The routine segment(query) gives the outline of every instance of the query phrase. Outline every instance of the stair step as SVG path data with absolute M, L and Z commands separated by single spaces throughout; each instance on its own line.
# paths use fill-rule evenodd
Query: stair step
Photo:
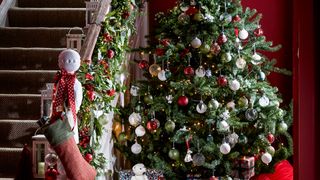
M 0 179 L 6 178 L 14 178 L 18 169 L 19 161 L 21 156 L 22 148 L 0 148 L 0 177 L 1 177 Z
M 39 119 L 40 117 L 41 99 L 41 95 L 39 94 L 0 94 L 0 119 L 32 119 Z
M 36 122 L 38 121 L 34 120 L 0 120 L 0 147 L 10 147 L 21 148 L 26 144 L 31 145 L 32 141 L 32 137 L 39 126 Z
M 40 93 L 40 89 L 41 90 L 46 88 L 46 83 L 51 83 L 53 82 L 56 71 L 42 70 L 29 70 L 25 71 L 17 70 L 0 70 L 0 94 L 28 94 L 26 93 L 35 94 Z
M 65 48 L 66 46 L 66 34 L 69 32 L 70 28 L 62 27 L 55 28 L 51 28 L 41 27 L 43 28 L 27 27 L 22 28 L 20 27 L 1 27 L 0 30 L 0 47 L 38 47 L 61 48 Z M 77 33 L 77 30 L 73 30 L 74 33 Z
M 85 27 L 85 8 L 20 8 L 14 7 L 16 8 L 10 8 L 8 12 L 9 25 L 12 27 L 76 27 L 74 26 Z
M 0 177 L 8 178 L 12 177 L 11 178 L 15 177 L 15 175 L 18 169 L 19 162 L 23 148 L 8 148 L 0 147 Z
M 18 3 L 17 3 L 19 7 L 67 7 L 78 8 L 85 7 L 85 1 L 83 0 L 18 0 Z
M 26 69 L 33 70 L 49 70 L 58 69 L 58 56 L 61 51 L 65 49 L 63 48 L 0 48 L 0 70 L 28 70 Z

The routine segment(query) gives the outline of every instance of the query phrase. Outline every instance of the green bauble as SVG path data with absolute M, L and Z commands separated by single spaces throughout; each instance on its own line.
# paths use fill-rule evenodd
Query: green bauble
M 141 102 L 139 101 L 135 107 L 135 111 L 137 112 L 141 112 L 143 110 L 143 106 Z
M 172 74 L 170 70 L 166 70 L 165 72 L 165 76 L 167 79 L 171 77 Z
M 203 20 L 204 18 L 203 14 L 200 12 L 199 12 L 195 14 L 193 18 L 195 21 L 199 21 L 199 22 Z
M 208 104 L 209 109 L 217 109 L 219 106 L 220 105 L 218 101 L 214 99 L 211 99 Z
M 245 136 L 242 132 L 239 136 L 238 142 L 241 144 L 247 144 L 248 140 L 246 136 Z
M 153 96 L 149 94 L 145 96 L 144 97 L 144 102 L 149 105 L 153 103 Z
M 121 143 L 122 142 L 126 141 L 126 134 L 123 132 L 121 132 L 118 137 L 118 139 Z
M 207 44 L 202 44 L 201 48 L 200 46 L 200 51 L 202 54 L 206 54 L 210 52 L 210 46 Z
M 288 129 L 288 125 L 283 121 L 281 121 L 278 125 L 277 129 L 278 129 L 279 132 L 286 132 Z
M 225 62 L 226 63 L 231 61 L 232 59 L 231 53 L 230 52 L 226 52 L 222 54 L 221 57 L 222 62 Z
M 174 160 L 178 160 L 180 156 L 180 154 L 178 150 L 173 148 L 173 150 L 172 148 L 169 152 L 169 157 Z
M 169 120 L 165 123 L 165 130 L 168 132 L 173 132 L 175 128 L 175 123 L 173 121 Z
M 274 147 L 270 145 L 270 146 L 267 147 L 266 150 L 268 152 L 273 156 L 275 152 L 275 148 Z
M 238 103 L 239 107 L 243 108 L 247 107 L 249 102 L 247 98 L 243 96 L 244 97 L 241 97 L 239 98 Z

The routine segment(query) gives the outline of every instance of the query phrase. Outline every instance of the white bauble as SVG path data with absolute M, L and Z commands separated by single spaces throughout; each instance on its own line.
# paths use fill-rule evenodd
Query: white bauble
M 259 104 L 261 107 L 265 107 L 269 105 L 270 103 L 270 101 L 268 97 L 264 95 L 265 96 L 262 96 L 259 100 Z
M 195 48 L 199 48 L 202 44 L 201 40 L 200 39 L 196 37 L 197 38 L 194 38 L 191 42 L 192 47 Z
M 237 80 L 235 79 L 229 82 L 229 86 L 231 90 L 236 91 L 240 89 L 240 82 Z
M 139 154 L 142 150 L 142 146 L 136 142 L 135 141 L 135 145 L 134 143 L 131 147 L 131 152 L 135 154 Z
M 138 137 L 140 137 L 144 136 L 146 132 L 145 128 L 141 125 L 140 124 L 137 128 L 136 126 L 135 133 Z
M 261 157 L 262 162 L 268 165 L 272 160 L 272 157 L 270 153 L 269 152 L 265 152 L 267 153 L 264 153 Z
M 132 85 L 130 89 L 130 94 L 133 96 L 138 96 L 139 88 L 139 87 Z
M 231 101 L 227 103 L 226 106 L 228 108 L 234 110 L 235 109 L 235 105 L 234 101 Z
M 246 65 L 246 61 L 242 58 L 238 58 L 236 61 L 236 64 L 237 68 L 242 69 L 244 69 Z
M 262 59 L 260 55 L 256 53 L 255 52 L 252 56 L 252 60 L 251 63 L 255 65 L 258 65 L 262 63 L 261 60 Z
M 203 66 L 199 66 L 196 70 L 195 73 L 197 77 L 204 77 L 206 75 L 206 71 Z
M 230 126 L 229 125 L 227 122 L 228 121 L 223 120 L 221 122 L 220 120 L 219 126 L 220 130 L 227 131 L 228 131 Z
M 167 79 L 165 73 L 166 75 L 166 71 L 165 70 L 161 70 L 158 74 L 159 75 L 157 75 L 159 80 L 163 81 L 167 81 L 165 80 Z
M 223 154 L 228 154 L 230 152 L 231 148 L 229 144 L 227 143 L 223 143 L 220 147 L 220 152 Z
M 133 112 L 129 117 L 129 121 L 130 125 L 135 126 L 139 125 L 141 122 L 141 118 L 140 114 Z
M 207 105 L 201 100 L 200 102 L 196 107 L 197 112 L 201 114 L 205 113 L 207 109 Z
M 243 40 L 247 39 L 249 35 L 248 31 L 244 29 L 242 29 L 239 33 L 239 38 Z

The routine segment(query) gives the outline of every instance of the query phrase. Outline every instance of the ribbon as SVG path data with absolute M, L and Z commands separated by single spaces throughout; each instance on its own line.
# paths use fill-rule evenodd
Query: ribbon
M 71 74 L 66 71 L 62 69 L 62 71 L 61 72 L 57 72 L 55 79 L 53 95 L 53 105 L 52 116 L 50 122 L 52 123 L 56 121 L 59 118 L 63 119 L 62 117 L 62 113 L 64 109 L 64 102 L 66 101 L 68 102 L 68 106 L 72 112 L 73 117 L 74 121 L 74 125 L 76 122 L 76 110 L 75 103 L 74 86 L 76 77 L 75 73 Z M 74 127 L 72 127 L 73 131 Z

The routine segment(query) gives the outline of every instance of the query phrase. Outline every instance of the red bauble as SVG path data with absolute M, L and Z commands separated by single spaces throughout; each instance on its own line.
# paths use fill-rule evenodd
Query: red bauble
M 48 168 L 45 173 L 45 179 L 48 180 L 56 180 L 58 175 L 59 175 L 58 171 L 54 168 Z
M 84 86 L 87 91 L 93 91 L 94 90 L 94 86 L 91 84 L 85 84 Z
M 159 56 L 163 56 L 165 54 L 165 50 L 160 48 L 157 48 L 155 52 L 156 55 Z
M 184 74 L 188 76 L 193 75 L 194 75 L 194 69 L 190 66 L 186 67 L 184 70 Z
M 90 73 L 86 73 L 85 77 L 87 81 L 88 80 L 93 80 L 94 78 Z
M 166 46 L 170 45 L 170 40 L 168 39 L 163 39 L 159 42 L 166 47 Z
M 215 43 L 211 45 L 210 50 L 211 53 L 215 55 L 218 55 L 220 53 L 221 49 L 221 48 L 218 43 L 215 42 Z
M 218 178 L 214 176 L 211 176 L 209 180 L 218 180 Z
M 181 96 L 179 97 L 177 102 L 179 106 L 187 106 L 188 104 L 188 97 L 184 96 Z
M 85 159 L 89 164 L 91 162 L 93 158 L 92 154 L 88 153 L 85 155 Z
M 199 10 L 194 6 L 190 6 L 186 12 L 186 14 L 190 16 L 196 14 Z
M 223 76 L 219 76 L 217 82 L 218 80 L 218 85 L 222 87 L 226 86 L 228 82 L 226 78 Z
M 254 30 L 254 33 L 256 37 L 262 36 L 263 35 L 263 31 L 262 28 L 258 28 Z
M 110 34 L 106 33 L 103 34 L 104 39 L 102 39 L 106 42 L 110 42 L 114 39 L 113 38 Z
M 271 133 L 270 133 L 267 135 L 267 139 L 270 144 L 272 144 L 275 140 L 275 138 L 273 134 Z
M 239 29 L 236 27 L 235 29 L 234 27 L 234 32 L 236 37 L 238 37 L 239 33 Z
M 147 129 L 150 131 L 156 130 L 158 127 L 157 122 L 153 120 L 149 121 L 148 121 L 147 125 Z
M 94 91 L 87 91 L 87 95 L 89 100 L 92 101 L 94 100 L 95 96 L 95 95 Z
M 227 42 L 228 39 L 227 39 L 226 35 L 222 33 L 222 35 L 221 33 L 217 40 L 217 43 L 220 45 L 225 44 L 223 43 Z
M 240 16 L 238 15 L 237 15 L 233 17 L 232 21 L 235 22 L 240 22 L 241 20 Z
M 149 66 L 148 61 L 144 60 L 140 60 L 138 64 L 139 68 L 142 69 L 147 69 Z
M 107 49 L 107 56 L 110 60 L 111 59 L 114 57 L 114 51 L 109 49 L 108 51 Z
M 110 89 L 109 91 L 108 89 L 106 93 L 110 96 L 114 96 L 114 95 L 116 91 L 114 89 Z

